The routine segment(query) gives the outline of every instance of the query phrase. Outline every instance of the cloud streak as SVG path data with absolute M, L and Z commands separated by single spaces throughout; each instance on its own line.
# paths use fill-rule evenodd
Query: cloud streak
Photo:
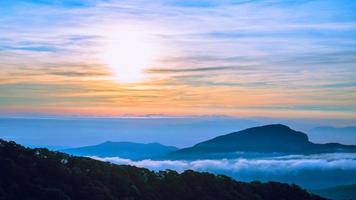
M 83 100 L 87 104 L 91 104 L 89 109 L 95 110 L 93 99 L 100 99 L 98 111 L 109 110 L 114 106 L 124 110 L 129 110 L 133 107 L 156 110 L 160 113 L 173 114 L 219 114 L 265 116 L 265 115 L 286 116 L 285 112 L 292 116 L 356 117 L 352 109 L 348 110 L 344 107 L 355 107 L 356 98 L 354 81 L 356 77 L 355 65 L 356 37 L 355 4 L 345 0 L 337 1 L 326 0 L 304 1 L 228 1 L 165 1 L 161 0 L 153 1 L 140 0 L 126 1 L 111 0 L 107 1 L 95 0 L 45 1 L 24 0 L 1 2 L 0 11 L 0 81 L 5 91 L 21 91 L 26 88 L 13 87 L 10 83 L 34 85 L 40 84 L 59 85 L 64 82 L 73 86 L 74 90 L 67 92 L 59 91 L 55 94 L 46 95 L 45 90 L 37 99 L 39 109 L 50 111 L 49 101 L 72 110 L 80 109 L 75 98 L 60 102 L 56 96 L 92 96 Z M 112 42 L 111 35 L 118 30 L 123 30 L 142 33 L 148 38 L 148 43 L 157 47 L 160 51 L 153 64 L 145 68 L 145 73 L 149 78 L 141 83 L 131 84 L 118 84 L 102 57 L 107 44 Z M 15 106 L 33 111 L 33 104 L 26 104 L 24 99 Z M 6 100 L 17 99 L 16 95 L 7 93 Z M 0 108 L 10 109 L 8 105 L 0 102 Z M 140 87 L 140 94 L 132 91 Z M 285 109 L 270 109 L 280 106 Z M 160 97 L 160 105 L 155 97 Z M 77 65 L 87 67 L 71 67 Z M 107 90 L 104 96 L 102 90 Z

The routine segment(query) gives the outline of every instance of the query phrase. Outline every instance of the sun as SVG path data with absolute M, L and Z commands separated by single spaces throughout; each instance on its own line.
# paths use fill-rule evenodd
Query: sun
M 154 46 L 150 43 L 146 34 L 140 32 L 128 31 L 117 31 L 109 35 L 103 54 L 103 59 L 106 64 L 112 72 L 115 80 L 124 83 L 131 83 L 138 82 L 142 81 L 145 77 L 144 70 L 149 67 L 152 63 L 154 58 L 155 50 Z

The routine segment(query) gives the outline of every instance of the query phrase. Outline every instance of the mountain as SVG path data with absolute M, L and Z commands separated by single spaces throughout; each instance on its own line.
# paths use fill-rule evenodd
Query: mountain
M 225 176 L 218 176 L 208 173 L 200 173 L 189 170 L 182 173 L 178 173 L 170 170 L 154 172 L 147 169 L 121 165 L 117 165 L 99 161 L 88 158 L 71 156 L 63 153 L 50 151 L 46 149 L 32 149 L 23 147 L 13 142 L 0 141 L 0 199 L 13 200 L 21 199 L 26 200 L 34 199 L 39 200 L 111 200 L 117 200 L 121 199 L 132 200 L 191 200 L 195 199 L 206 200 L 296 200 L 321 200 L 321 197 L 311 194 L 295 185 L 291 185 L 274 182 L 263 183 L 257 182 L 247 183 L 239 182 Z
M 336 200 L 355 199 L 356 199 L 356 184 L 351 184 L 353 185 L 343 185 L 330 188 L 328 188 L 316 190 L 312 191 L 315 193 L 326 198 L 328 198 Z
M 60 150 L 61 151 L 69 154 L 81 156 L 87 156 L 110 157 L 118 157 L 135 160 L 146 159 L 150 159 L 178 150 L 178 148 L 171 146 L 165 146 L 161 144 L 157 143 L 153 143 L 145 144 L 129 142 L 112 142 L 108 141 L 98 145 L 90 146 Z
M 318 127 L 310 130 L 308 134 L 309 137 L 311 141 L 319 143 L 337 142 L 340 143 L 352 145 L 356 145 L 356 126 L 342 127 L 336 127 L 325 126 L 321 127 Z
M 284 125 L 277 124 L 263 126 L 250 128 L 240 131 L 216 137 L 212 139 L 197 144 L 192 147 L 183 149 L 170 153 L 169 157 L 177 159 L 186 158 L 204 158 L 224 156 L 229 156 L 231 154 L 236 156 L 236 152 L 260 153 L 263 154 L 273 153 L 290 154 L 305 154 L 320 153 L 343 152 L 356 152 L 356 146 L 350 145 L 344 145 L 336 143 L 321 144 L 317 144 L 310 142 L 306 134 L 292 129 Z

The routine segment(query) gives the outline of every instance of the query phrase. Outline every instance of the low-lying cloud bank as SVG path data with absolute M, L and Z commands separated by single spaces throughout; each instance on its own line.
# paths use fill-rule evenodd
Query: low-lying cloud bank
M 117 164 L 131 165 L 139 167 L 144 167 L 153 170 L 160 170 L 171 169 L 181 172 L 188 169 L 192 169 L 198 171 L 205 171 L 220 174 L 224 174 L 232 177 L 238 180 L 245 181 L 251 181 L 256 180 L 267 181 L 271 180 L 298 184 L 308 188 L 316 188 L 327 187 L 342 184 L 346 184 L 355 183 L 356 177 L 356 153 L 337 153 L 333 154 L 322 154 L 305 156 L 303 155 L 296 155 L 258 159 L 246 159 L 242 158 L 234 159 L 208 160 L 196 160 L 192 161 L 182 160 L 160 160 L 162 161 L 148 160 L 134 161 L 117 157 L 111 157 L 103 158 L 92 156 L 90 158 Z

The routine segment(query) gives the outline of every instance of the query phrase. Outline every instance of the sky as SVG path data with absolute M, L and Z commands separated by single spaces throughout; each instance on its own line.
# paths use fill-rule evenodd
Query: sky
M 339 118 L 356 119 L 356 1 L 350 0 L 209 0 L 186 1 L 168 0 L 17 0 L 0 0 L 0 114 L 36 114 L 43 113 L 52 114 L 101 115 L 105 116 L 120 115 L 215 115 L 310 118 Z

